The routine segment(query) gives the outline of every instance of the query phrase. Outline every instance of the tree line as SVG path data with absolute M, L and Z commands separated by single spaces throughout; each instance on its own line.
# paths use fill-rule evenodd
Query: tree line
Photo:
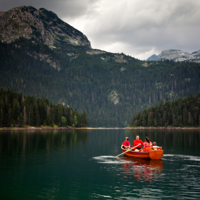
M 133 127 L 143 126 L 146 127 L 160 127 L 164 126 L 185 127 L 195 127 L 200 126 L 200 93 L 196 94 L 198 95 L 191 95 L 187 97 L 183 98 L 179 98 L 178 100 L 169 101 L 167 97 L 165 104 L 162 100 L 159 104 L 155 103 L 155 106 L 143 110 L 143 112 L 138 112 L 134 114 L 130 123 L 130 126 Z
M 68 106 L 65 107 L 63 104 L 55 104 L 49 101 L 48 99 L 44 98 L 43 99 L 34 97 L 29 95 L 25 96 L 21 93 L 16 92 L 10 88 L 6 89 L 0 88 L 0 127 L 9 127 L 14 126 L 21 127 L 26 125 L 35 126 L 42 126 L 40 125 L 49 126 L 56 126 L 65 127 L 69 126 L 76 127 L 84 127 L 88 126 L 88 121 L 86 111 L 79 113 L 76 109 L 72 109 L 72 107 Z

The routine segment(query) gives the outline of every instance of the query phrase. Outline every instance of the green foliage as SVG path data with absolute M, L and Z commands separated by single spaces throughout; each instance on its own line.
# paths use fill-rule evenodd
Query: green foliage
M 185 126 L 185 127 L 189 126 L 190 127 L 194 126 L 195 127 L 200 126 L 200 93 L 199 93 L 195 96 L 191 95 L 185 98 L 179 98 L 178 100 L 174 100 L 170 102 L 169 102 L 167 97 L 164 105 L 162 101 L 161 102 L 158 106 L 157 104 L 153 107 L 148 108 L 147 110 L 143 110 L 142 114 L 139 112 L 135 115 L 133 117 L 130 124 L 131 127 L 142 126 L 155 126 L 153 127 L 162 126 L 168 126 L 181 127 Z M 147 124 L 147 119 L 145 116 L 149 115 L 148 122 Z M 154 122 L 153 123 L 153 124 L 149 122 L 150 121 Z M 143 116 L 141 119 L 141 115 Z
M 76 127 L 78 122 L 77 119 L 76 114 L 74 117 L 74 122 L 72 126 L 75 127 Z
M 58 126 L 56 125 L 65 126 L 72 126 L 81 127 L 82 121 L 80 116 L 84 116 L 84 119 L 87 120 L 87 116 L 85 111 L 81 114 L 76 110 L 74 110 L 70 107 L 65 107 L 61 104 L 55 105 L 50 102 L 45 98 L 41 99 L 33 96 L 24 96 L 20 93 L 18 93 L 11 89 L 6 89 L 0 88 L 0 127 L 4 127 L 17 126 L 21 127 L 25 125 L 36 126 L 46 125 L 51 126 Z M 73 116 L 74 121 L 70 123 L 69 117 Z
M 67 121 L 65 117 L 63 115 L 61 118 L 61 125 L 62 127 L 66 126 Z

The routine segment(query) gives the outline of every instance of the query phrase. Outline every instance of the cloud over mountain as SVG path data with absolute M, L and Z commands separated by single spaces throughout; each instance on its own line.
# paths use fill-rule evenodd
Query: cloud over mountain
M 132 1 L 126 0 L 74 0 L 75 1 L 67 0 L 64 1 L 60 0 L 56 1 L 50 0 L 39 1 L 21 0 L 17 1 L 13 0 L 3 0 L 0 4 L 1 10 L 7 10 L 14 7 L 24 5 L 30 5 L 37 8 L 44 7 L 58 14 L 58 16 L 70 24 L 84 33 L 88 37 L 91 42 L 92 47 L 114 52 L 123 52 L 127 54 L 141 59 L 145 59 L 152 54 L 157 54 L 166 49 L 179 49 L 190 52 L 200 49 L 200 42 L 198 38 L 200 34 L 200 29 L 199 22 L 200 14 L 199 10 L 200 6 L 200 2 L 195 0 L 185 0 L 177 1 L 169 0 L 165 1 L 153 0 L 136 0 Z

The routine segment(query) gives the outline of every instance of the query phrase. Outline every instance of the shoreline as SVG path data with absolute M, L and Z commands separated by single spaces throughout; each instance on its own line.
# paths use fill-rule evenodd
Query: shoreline
M 0 131 L 7 130 L 72 130 L 77 128 L 71 127 L 2 127 L 1 129 L 0 127 Z
M 115 129 L 115 130 L 119 129 L 132 130 L 132 129 L 137 130 L 146 130 L 144 129 L 151 130 L 184 130 L 200 130 L 200 127 L 127 127 L 123 128 L 119 127 L 86 127 L 77 127 L 79 128 L 71 127 L 2 127 L 1 129 L 0 127 L 0 131 L 11 130 L 44 130 L 78 130 L 82 129 L 89 130 L 93 129 L 100 130 L 104 129 L 106 130 L 113 129 L 111 130 Z
M 123 129 L 157 129 L 161 130 L 165 129 L 166 130 L 173 130 L 171 129 L 176 130 L 200 130 L 200 127 L 127 127 Z

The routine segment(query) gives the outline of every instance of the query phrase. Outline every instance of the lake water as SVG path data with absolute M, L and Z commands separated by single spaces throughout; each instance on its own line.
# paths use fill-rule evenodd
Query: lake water
M 0 132 L 0 199 L 4 200 L 41 199 L 71 199 L 124 199 L 128 200 L 137 198 L 142 199 L 200 199 L 200 131 L 196 130 L 128 130 L 119 129 L 113 130 L 66 130 L 34 131 L 24 131 Z M 164 151 L 164 157 L 160 160 L 148 160 L 132 159 L 122 156 L 118 160 L 115 156 L 121 153 L 120 146 L 126 136 L 129 136 L 131 143 L 138 133 L 143 141 L 146 135 L 153 141 L 156 141 L 158 145 L 163 147 Z

